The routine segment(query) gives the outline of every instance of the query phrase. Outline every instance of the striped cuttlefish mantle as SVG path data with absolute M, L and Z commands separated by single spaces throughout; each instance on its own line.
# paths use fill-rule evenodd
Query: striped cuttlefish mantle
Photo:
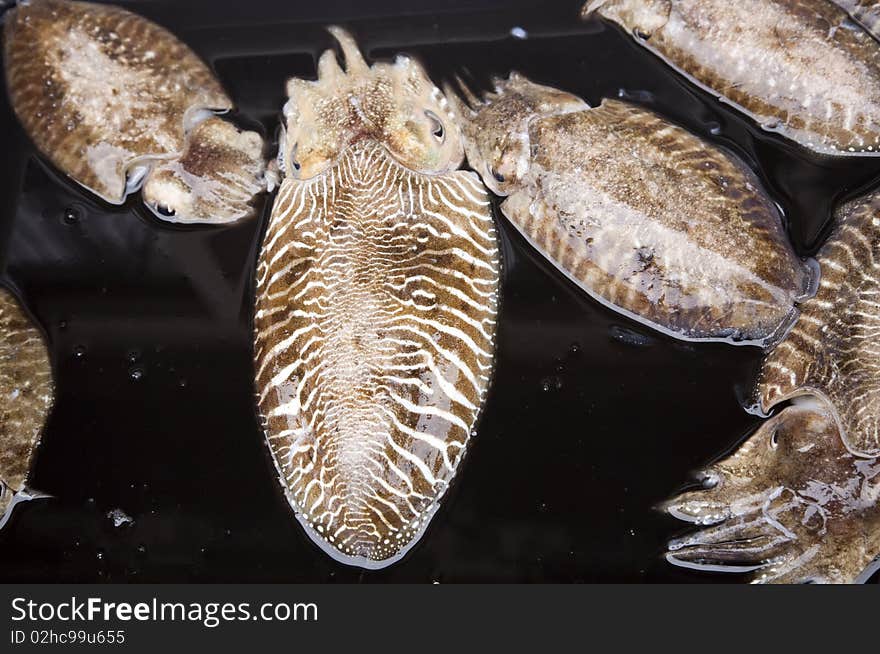
M 361 139 L 349 147 L 329 170 L 308 180 L 285 179 L 275 203 L 257 269 L 255 331 L 258 402 L 267 438 L 290 503 L 312 539 L 337 560 L 369 568 L 383 567 L 400 558 L 422 533 L 460 464 L 488 389 L 493 362 L 500 263 L 495 230 L 487 193 L 474 172 L 456 171 L 436 175 L 416 173 L 398 163 L 379 142 Z

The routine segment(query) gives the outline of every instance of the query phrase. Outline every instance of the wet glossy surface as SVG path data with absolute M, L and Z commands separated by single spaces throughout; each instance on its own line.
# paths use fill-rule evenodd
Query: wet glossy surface
M 442 581 L 740 581 L 738 577 L 683 571 L 661 559 L 668 538 L 682 532 L 681 523 L 652 509 L 677 491 L 689 473 L 740 442 L 760 421 L 739 406 L 750 393 L 761 354 L 755 349 L 681 344 L 649 332 L 589 299 L 500 221 L 504 260 L 496 380 L 467 460 L 421 543 L 401 562 L 383 572 L 363 572 L 338 565 L 311 543 L 291 517 L 254 416 L 251 381 L 250 276 L 266 211 L 255 221 L 217 228 L 180 228 L 160 223 L 133 199 L 120 209 L 97 203 L 37 159 L 2 96 L 0 116 L 9 154 L 0 165 L 0 248 L 8 277 L 17 283 L 48 332 L 57 372 L 58 397 L 31 480 L 59 499 L 22 505 L 0 535 L 0 578 L 7 580 Z M 477 86 L 511 69 L 581 95 L 592 104 L 619 91 L 747 157 L 785 210 L 797 251 L 813 253 L 836 198 L 854 192 L 880 174 L 880 162 L 817 161 L 744 123 L 735 113 L 682 86 L 666 67 L 619 32 L 576 21 L 580 3 L 545 3 L 539 13 L 500 1 L 494 10 L 465 10 L 466 2 L 450 5 L 457 13 L 437 15 L 433 6 L 408 4 L 347 21 L 342 4 L 278 8 L 259 0 L 242 7 L 212 4 L 209 27 L 199 0 L 186 16 L 171 1 L 128 5 L 171 28 L 212 64 L 240 108 L 242 125 L 273 137 L 287 75 L 314 75 L 314 58 L 332 42 L 321 26 L 329 21 L 347 23 L 373 58 L 405 50 L 421 56 L 436 79 L 467 67 Z M 529 32 L 526 41 L 509 36 L 516 25 Z M 117 508 L 134 520 L 114 527 Z
M 880 34 L 877 27 L 880 27 L 880 3 L 873 0 L 832 0 L 838 5 L 849 13 L 853 17 L 857 20 L 867 29 L 876 35 Z
M 735 158 L 645 108 L 616 99 L 605 99 L 593 109 L 576 97 L 532 82 L 516 72 L 478 100 L 467 91 L 469 107 L 450 89 L 453 106 L 463 128 L 469 165 L 482 174 L 484 182 L 494 193 L 506 197 L 499 209 L 524 237 L 588 294 L 651 328 L 687 341 L 721 341 L 766 347 L 778 341 L 796 317 L 795 301 L 811 294 L 813 272 L 795 254 L 784 231 L 780 213 L 753 173 Z
M 880 256 L 880 195 L 873 192 L 842 205 L 835 213 L 834 229 L 817 255 L 817 261 L 823 272 L 819 287 L 814 297 L 803 303 L 801 316 L 784 341 L 768 355 L 761 372 L 756 397 L 765 411 L 797 395 L 814 394 L 828 399 L 837 417 L 846 447 L 855 454 L 874 457 L 880 455 L 880 354 L 877 344 L 877 330 L 880 323 L 878 260 Z
M 48 352 L 42 335 L 15 297 L 8 289 L 0 287 L 0 528 L 5 521 L 5 515 L 14 494 L 24 490 L 31 461 L 52 403 L 53 389 Z
M 79 183 L 113 205 L 122 202 L 137 168 L 146 157 L 171 157 L 183 149 L 185 127 L 200 110 L 229 110 L 232 104 L 208 68 L 189 48 L 160 26 L 113 6 L 54 0 L 34 0 L 11 9 L 4 22 L 4 68 L 11 104 L 32 140 L 53 163 Z
M 880 147 L 880 125 L 876 118 L 880 94 L 880 44 L 845 12 L 828 0 L 649 0 L 595 0 L 585 5 L 584 14 L 593 20 L 600 16 L 620 25 L 625 32 L 694 83 L 736 107 L 763 128 L 781 134 L 812 151 L 825 154 L 876 153 Z
M 196 125 L 187 136 L 185 147 L 180 157 L 166 162 L 157 162 L 149 173 L 142 190 L 142 198 L 146 206 L 160 218 L 169 222 L 218 224 L 232 222 L 255 215 L 254 206 L 257 194 L 267 190 L 266 169 L 267 165 L 263 139 L 257 132 L 238 130 L 232 123 L 218 117 L 210 117 Z
M 731 456 L 706 470 L 706 490 L 692 491 L 670 501 L 666 508 L 678 518 L 702 526 L 670 543 L 669 560 L 683 566 L 710 570 L 734 567 L 750 571 L 752 580 L 759 583 L 851 583 L 869 576 L 880 567 L 880 562 L 870 565 L 880 551 L 880 504 L 878 500 L 880 460 L 855 457 L 847 449 L 828 404 L 813 398 L 801 398 L 768 420 Z

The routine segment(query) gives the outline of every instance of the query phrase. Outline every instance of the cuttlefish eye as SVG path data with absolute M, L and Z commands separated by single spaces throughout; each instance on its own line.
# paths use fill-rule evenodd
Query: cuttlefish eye
M 298 149 L 298 142 L 293 147 L 291 153 L 291 164 L 294 170 L 299 171 L 301 168 L 301 164 L 296 158 L 297 153 Z
M 432 133 L 437 140 L 442 143 L 445 139 L 445 130 L 442 121 L 434 113 L 429 110 L 425 110 L 425 114 L 431 122 L 432 127 L 431 129 Z
M 489 173 L 497 182 L 501 183 L 505 183 L 505 177 L 501 174 L 494 168 L 490 166 L 487 167 Z
M 168 207 L 167 205 L 161 204 L 156 204 L 156 212 L 163 216 L 170 217 L 175 216 L 176 212 L 173 208 Z

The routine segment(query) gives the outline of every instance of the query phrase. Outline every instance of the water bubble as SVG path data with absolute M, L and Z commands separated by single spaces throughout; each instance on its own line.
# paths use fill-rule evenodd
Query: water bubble
M 129 378 L 133 381 L 140 381 L 144 376 L 144 370 L 140 367 L 132 367 L 129 371 Z
M 519 26 L 515 26 L 510 29 L 510 34 L 514 39 L 524 40 L 528 38 L 528 32 L 523 28 Z
M 63 220 L 65 224 L 71 225 L 77 223 L 82 218 L 82 213 L 77 207 L 71 206 L 64 209 Z
M 118 528 L 124 525 L 130 524 L 134 522 L 134 520 L 119 508 L 115 508 L 107 513 L 107 518 L 113 522 L 114 527 Z
M 561 390 L 563 387 L 563 381 L 561 377 L 553 375 L 555 376 L 545 378 L 541 380 L 541 387 L 542 391 L 547 392 L 554 390 Z
M 60 320 L 58 323 L 58 327 L 61 331 L 62 330 L 66 329 L 68 326 L 68 322 L 65 320 Z
M 127 358 L 129 362 L 134 363 L 140 359 L 141 353 L 138 349 L 132 349 L 127 354 Z
M 96 553 L 96 558 L 99 560 L 103 560 L 104 556 L 104 552 L 102 550 L 98 550 Z
M 178 382 L 178 386 L 182 389 L 187 387 L 188 382 L 185 378 L 181 378 Z
M 146 549 L 145 545 L 141 544 L 136 548 L 137 553 L 141 555 L 147 554 L 146 553 Z
M 78 345 L 73 348 L 73 353 L 76 358 L 80 359 L 84 358 L 87 351 L 87 348 L 83 345 Z

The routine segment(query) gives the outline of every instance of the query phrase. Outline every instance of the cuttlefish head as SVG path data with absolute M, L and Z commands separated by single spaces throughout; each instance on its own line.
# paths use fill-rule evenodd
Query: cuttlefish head
M 586 19 L 596 13 L 627 28 L 640 38 L 648 39 L 657 31 L 665 26 L 671 13 L 671 0 L 593 0 L 585 5 L 581 12 L 581 17 Z
M 704 470 L 704 489 L 687 492 L 668 502 L 664 508 L 677 518 L 699 525 L 699 530 L 670 541 L 667 560 L 681 566 L 715 571 L 752 572 L 754 581 L 782 583 L 822 582 L 851 583 L 861 576 L 880 549 L 880 506 L 877 502 L 876 478 L 880 471 L 880 460 L 855 457 L 846 449 L 831 407 L 821 399 L 805 395 L 766 421 L 733 454 Z
M 392 62 L 378 62 L 369 67 L 351 35 L 336 26 L 329 30 L 337 41 L 343 54 L 345 69 L 340 66 L 334 50 L 325 51 L 318 61 L 318 80 L 312 81 L 293 78 L 287 84 L 288 101 L 284 108 L 285 128 L 278 162 L 286 175 L 303 179 L 315 176 L 331 165 L 350 143 L 367 137 L 382 143 L 401 164 L 419 172 L 440 173 L 458 168 L 464 158 L 459 130 L 449 114 L 446 100 L 418 62 L 406 56 L 399 56 Z
M 263 138 L 255 132 L 238 130 L 233 124 L 217 117 L 209 117 L 193 127 L 187 135 L 184 153 L 175 158 L 156 162 L 147 175 L 142 191 L 142 198 L 146 206 L 162 220 L 180 223 L 227 223 L 252 215 L 255 196 L 269 186 L 263 152 Z
M 533 118 L 588 109 L 588 105 L 577 96 L 531 82 L 523 76 L 514 72 L 505 80 L 497 80 L 493 91 L 479 99 L 459 80 L 462 97 L 458 96 L 449 84 L 445 89 L 453 113 L 461 129 L 469 166 L 480 174 L 485 184 L 496 194 L 505 196 L 514 191 L 529 169 L 531 153 L 529 125 Z

